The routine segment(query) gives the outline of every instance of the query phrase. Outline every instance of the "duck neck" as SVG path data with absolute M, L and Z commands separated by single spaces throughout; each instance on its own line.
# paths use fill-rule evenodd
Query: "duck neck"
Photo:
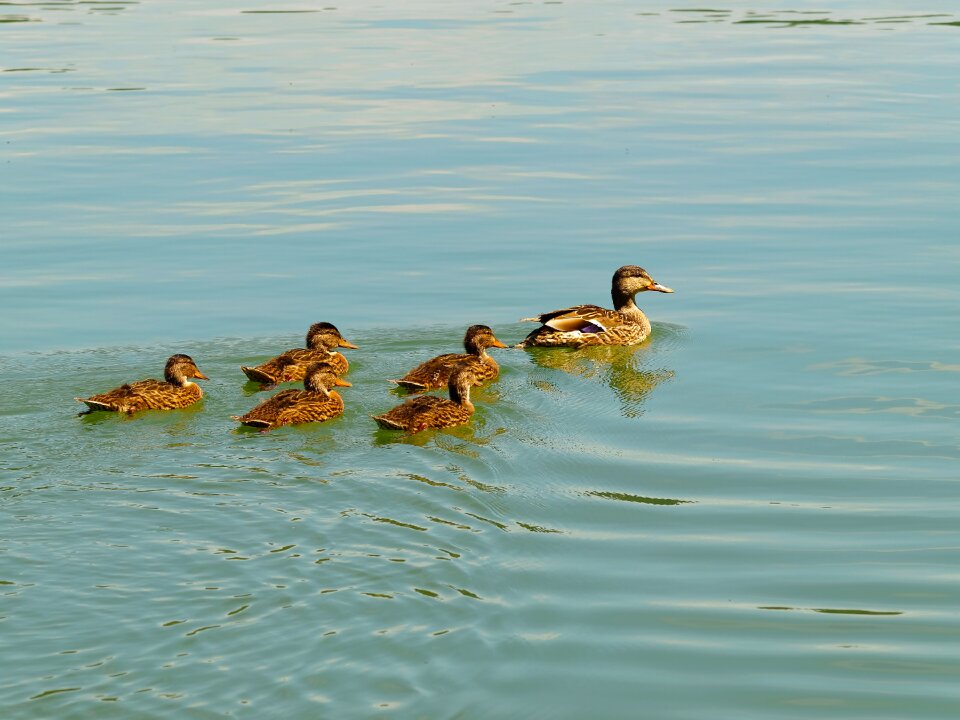
M 634 295 L 623 289 L 615 286 L 612 292 L 612 296 L 614 307 L 617 311 L 629 316 L 642 317 L 643 313 L 638 307 L 635 302 Z
M 189 385 L 193 384 L 179 368 L 173 367 L 165 372 L 165 380 L 171 384 L 180 387 L 186 387 Z
M 304 389 L 309 392 L 325 396 L 329 396 L 329 392 L 325 386 L 321 383 L 317 382 L 310 382 L 304 384 Z
M 483 358 L 486 354 L 486 349 L 476 337 L 469 337 L 464 342 L 464 347 L 467 354 Z
M 317 393 L 328 396 L 329 394 L 326 382 L 320 376 L 311 375 L 304 378 L 304 389 L 310 392 Z
M 321 336 L 315 336 L 308 339 L 306 347 L 311 350 L 318 352 L 324 352 L 329 355 L 336 346 L 331 344 L 327 339 Z
M 473 412 L 474 407 L 470 400 L 470 385 L 460 386 L 453 384 L 449 386 L 450 398 L 451 400 L 461 406 Z

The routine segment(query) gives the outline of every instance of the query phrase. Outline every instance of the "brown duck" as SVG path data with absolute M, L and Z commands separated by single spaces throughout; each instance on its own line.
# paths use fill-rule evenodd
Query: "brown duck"
M 203 394 L 202 389 L 190 379 L 208 379 L 197 367 L 193 359 L 186 354 L 174 354 L 167 360 L 164 370 L 164 380 L 148 379 L 123 385 L 109 391 L 86 398 L 76 398 L 77 401 L 85 403 L 89 409 L 83 414 L 99 410 L 132 413 L 139 410 L 150 409 L 166 410 L 184 408 L 200 400 Z
M 594 305 L 581 305 L 549 312 L 520 320 L 541 323 L 541 327 L 530 333 L 518 346 L 522 348 L 537 346 L 563 346 L 582 347 L 588 345 L 632 345 L 644 342 L 652 329 L 648 317 L 636 306 L 634 298 L 637 293 L 645 291 L 655 291 L 672 294 L 673 290 L 654 281 L 643 268 L 629 264 L 618 269 L 613 276 L 612 287 L 613 311 Z
M 338 347 L 357 349 L 357 346 L 345 340 L 333 323 L 321 322 L 310 325 L 306 337 L 306 348 L 291 349 L 255 367 L 241 366 L 241 369 L 250 380 L 269 386 L 303 379 L 308 365 L 315 362 L 324 362 L 330 364 L 337 375 L 345 374 L 350 366 L 346 357 L 333 350 Z
M 343 400 L 337 392 L 329 389 L 334 386 L 348 387 L 352 384 L 337 377 L 334 367 L 329 363 L 311 363 L 306 370 L 303 390 L 284 390 L 264 401 L 243 416 L 231 416 L 235 420 L 245 425 L 267 429 L 284 425 L 326 421 L 341 414 L 344 408 Z
M 448 385 L 450 400 L 430 395 L 411 398 L 382 415 L 373 417 L 381 427 L 388 429 L 405 430 L 412 434 L 428 428 L 443 428 L 467 423 L 475 409 L 469 398 L 471 386 L 477 384 L 477 380 L 472 369 L 467 364 L 456 368 L 449 378 Z
M 468 328 L 463 341 L 466 354 L 444 354 L 422 363 L 398 380 L 390 380 L 412 392 L 445 387 L 454 369 L 459 365 L 464 364 L 472 370 L 478 383 L 497 378 L 499 371 L 498 363 L 486 352 L 489 347 L 503 348 L 508 347 L 495 337 L 491 328 L 485 325 L 473 325 Z

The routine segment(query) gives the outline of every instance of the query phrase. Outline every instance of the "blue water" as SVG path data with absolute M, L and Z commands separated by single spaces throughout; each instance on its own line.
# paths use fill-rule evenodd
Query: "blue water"
M 889 2 L 674 8 L 647 2 L 241 4 L 168 2 L 45 2 L 0 5 L 0 304 L 0 415 L 0 707 L 4 718 L 315 717 L 486 718 L 545 717 L 954 719 L 960 707 L 957 494 L 960 346 L 956 338 L 960 126 L 960 12 L 938 0 L 919 9 Z M 369 418 L 403 399 L 386 381 L 433 355 L 456 350 L 468 324 L 485 323 L 512 344 L 532 328 L 517 318 L 581 302 L 607 304 L 613 269 L 637 263 L 677 293 L 640 295 L 655 333 L 638 349 L 496 351 L 502 378 L 474 393 L 478 410 L 470 426 L 410 436 L 379 430 Z M 354 343 L 344 416 L 322 425 L 251 434 L 229 419 L 262 399 L 238 369 L 300 343 L 308 324 L 331 320 Z M 188 352 L 210 378 L 202 404 L 180 412 L 77 418 L 75 398 L 158 373 L 172 352 Z

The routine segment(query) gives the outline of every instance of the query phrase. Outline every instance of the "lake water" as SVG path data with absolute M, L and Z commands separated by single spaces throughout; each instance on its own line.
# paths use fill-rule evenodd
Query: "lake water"
M 0 714 L 5 718 L 348 718 L 955 719 L 960 713 L 960 345 L 956 330 L 960 252 L 960 13 L 951 2 L 807 2 L 684 6 L 606 1 L 353 3 L 50 0 L 0 6 L 0 304 L 0 415 Z M 460 343 L 466 325 L 484 322 L 512 344 L 532 328 L 516 319 L 578 302 L 609 303 L 610 274 L 621 264 L 639 264 L 677 293 L 640 295 L 655 332 L 642 347 L 579 352 L 496 350 L 502 378 L 473 394 L 479 411 L 469 426 L 411 437 L 378 430 L 369 417 L 401 400 L 384 380 Z M 228 419 L 260 400 L 238 369 L 299 343 L 308 324 L 331 320 L 354 342 L 344 416 L 326 424 L 251 434 Z M 188 352 L 210 378 L 202 404 L 180 412 L 78 416 L 74 397 L 157 374 L 171 353 Z

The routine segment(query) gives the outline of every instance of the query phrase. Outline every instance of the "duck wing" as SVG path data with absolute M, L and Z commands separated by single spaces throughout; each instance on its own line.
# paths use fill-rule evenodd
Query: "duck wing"
M 400 379 L 389 381 L 413 391 L 445 387 L 452 371 L 459 363 L 474 358 L 470 355 L 450 353 L 438 356 L 422 363 L 407 373 Z
M 302 379 L 302 372 L 297 376 L 297 365 L 306 365 L 311 361 L 310 354 L 312 350 L 300 348 L 294 348 L 286 351 L 254 367 L 241 366 L 241 369 L 250 380 L 266 384 L 275 384 L 288 381 Z
M 391 429 L 407 430 L 419 425 L 424 419 L 432 416 L 446 405 L 456 405 L 450 401 L 436 396 L 419 396 L 409 399 L 380 416 L 371 416 L 383 427 Z
M 329 396 L 325 396 L 319 393 L 305 392 L 303 396 L 280 411 L 277 420 L 277 425 L 295 424 L 326 421 L 343 413 L 344 405 L 342 398 L 336 392 L 330 392 Z
M 167 382 L 153 379 L 149 379 L 123 385 L 105 392 L 86 398 L 77 398 L 82 402 L 86 403 L 91 410 L 110 410 L 124 412 L 131 412 L 142 409 L 158 406 L 153 404 L 156 399 L 170 394 L 174 387 Z
M 276 424 L 281 414 L 293 407 L 305 396 L 313 395 L 304 390 L 287 390 L 278 393 L 257 405 L 247 413 L 241 416 L 232 416 L 232 418 L 244 424 L 252 425 L 260 427 L 268 427 Z
M 571 332 L 592 333 L 603 332 L 621 320 L 619 313 L 596 305 L 585 304 L 548 312 L 529 318 L 525 318 L 521 321 L 539 322 L 544 325 L 562 332 Z
M 335 374 L 342 375 L 348 370 L 349 365 L 345 356 L 336 352 L 331 353 L 323 349 L 298 348 L 289 350 L 277 357 L 275 361 L 278 366 L 277 372 L 282 382 L 302 380 L 306 373 L 306 367 L 315 362 L 324 362 L 331 365 Z
M 298 368 L 295 372 L 299 373 L 295 379 L 302 379 L 305 374 L 306 367 L 315 362 L 321 362 L 329 364 L 337 376 L 345 374 L 349 369 L 349 362 L 344 354 L 334 351 L 328 351 L 320 349 L 298 349 L 289 351 L 283 355 L 285 361 Z

